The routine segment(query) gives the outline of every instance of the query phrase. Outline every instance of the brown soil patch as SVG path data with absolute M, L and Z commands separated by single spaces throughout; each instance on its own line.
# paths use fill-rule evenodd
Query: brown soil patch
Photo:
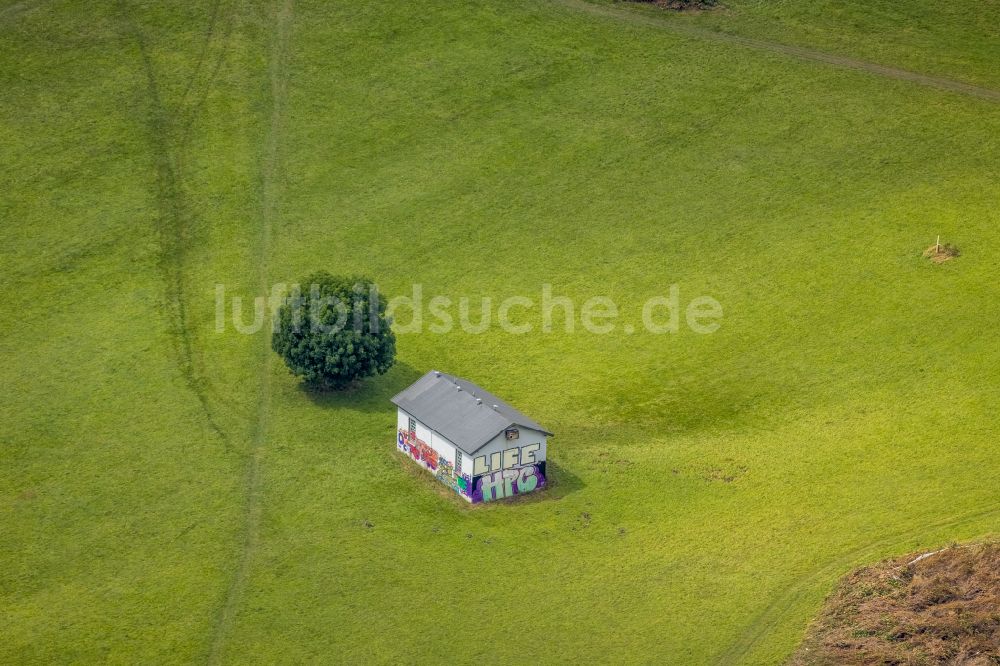
M 960 256 L 960 252 L 958 248 L 950 244 L 934 245 L 927 248 L 923 254 L 923 256 L 938 264 L 942 263 L 956 257 Z
M 790 666 L 845 665 L 898 665 L 941 664 L 971 666 L 995 666 L 1000 663 L 1000 543 L 950 547 L 931 554 L 914 554 L 855 571 L 843 579 L 808 632 L 805 640 L 790 661 Z
M 677 11 L 700 11 L 719 7 L 718 0 L 626 0 L 632 2 L 658 5 L 657 6 L 662 8 Z

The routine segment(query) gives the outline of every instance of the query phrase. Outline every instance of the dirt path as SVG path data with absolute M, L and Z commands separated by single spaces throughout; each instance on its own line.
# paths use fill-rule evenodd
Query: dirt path
M 239 562 L 214 629 L 208 661 L 212 664 L 222 663 L 227 642 L 231 635 L 239 605 L 245 593 L 247 582 L 259 544 L 262 505 L 261 462 L 268 434 L 271 392 L 271 376 L 273 356 L 270 350 L 270 328 L 265 327 L 265 335 L 261 336 L 260 359 L 261 371 L 256 413 L 243 485 L 244 495 L 244 538 Z M 293 13 L 293 0 L 277 0 L 280 4 L 275 8 L 270 39 L 268 65 L 271 105 L 264 158 L 261 169 L 261 187 L 260 235 L 258 247 L 258 287 L 261 294 L 269 293 L 268 259 L 270 255 L 274 223 L 279 213 L 282 167 L 281 143 L 284 125 L 288 67 L 287 63 Z
M 667 17 L 659 18 L 627 9 L 620 9 L 591 3 L 586 0 L 554 0 L 563 6 L 593 15 L 628 23 L 650 27 L 693 38 L 737 45 L 757 50 L 781 54 L 801 59 L 814 61 L 841 68 L 865 72 L 876 76 L 909 82 L 924 86 L 1000 103 L 1000 90 L 988 88 L 940 77 L 932 76 L 826 52 L 764 40 L 717 32 L 672 21 Z

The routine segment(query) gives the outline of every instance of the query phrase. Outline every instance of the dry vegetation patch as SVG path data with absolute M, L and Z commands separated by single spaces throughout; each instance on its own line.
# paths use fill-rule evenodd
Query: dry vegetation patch
M 938 243 L 927 248 L 923 254 L 924 257 L 929 259 L 935 263 L 942 263 L 956 257 L 960 256 L 961 253 L 957 247 L 951 244 L 942 244 Z
M 718 0 L 628 0 L 626 1 L 657 5 L 662 8 L 678 11 L 693 11 L 711 9 L 719 6 Z
M 790 662 L 794 666 L 837 664 L 877 664 L 892 665 L 943 664 L 989 666 L 1000 664 L 1000 543 L 950 547 L 930 554 L 914 554 L 855 571 L 843 579 L 808 632 L 805 640 Z

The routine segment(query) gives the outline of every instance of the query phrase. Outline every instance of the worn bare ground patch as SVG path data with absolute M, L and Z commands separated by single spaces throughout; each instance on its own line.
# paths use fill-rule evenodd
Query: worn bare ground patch
M 627 0 L 625 1 L 639 3 L 652 4 L 668 10 L 681 11 L 700 11 L 718 8 L 719 4 L 717 0 Z
M 924 258 L 928 258 L 935 263 L 942 263 L 956 257 L 960 256 L 960 252 L 958 248 L 950 244 L 943 244 L 938 243 L 927 248 L 923 254 Z
M 842 580 L 809 630 L 803 643 L 789 662 L 791 666 L 884 664 L 889 665 L 939 664 L 981 666 L 1000 665 L 1000 543 L 952 546 L 933 553 L 913 554 L 857 570 Z

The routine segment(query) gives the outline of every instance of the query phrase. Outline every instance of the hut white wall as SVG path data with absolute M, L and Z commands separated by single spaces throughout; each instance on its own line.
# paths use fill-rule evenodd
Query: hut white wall
M 426 426 L 417 419 L 401 409 L 397 409 L 397 427 L 401 430 L 409 430 L 409 421 L 413 417 L 416 425 L 416 437 L 429 445 L 441 456 L 454 465 L 456 458 L 456 446 L 449 440 Z M 463 453 L 463 471 L 466 466 L 466 457 Z M 471 461 L 468 468 L 471 475 Z
M 462 457 L 461 468 L 456 470 L 461 475 L 475 476 L 475 459 L 485 457 L 487 467 L 494 471 L 490 466 L 491 458 L 494 453 L 500 453 L 502 461 L 504 451 L 523 448 L 530 445 L 539 445 L 532 455 L 533 462 L 524 462 L 519 451 L 517 467 L 545 461 L 547 453 L 547 436 L 542 432 L 529 428 L 519 427 L 519 438 L 514 440 L 507 440 L 504 432 L 500 433 L 485 446 L 471 454 L 463 452 Z M 417 438 L 427 443 L 441 456 L 454 465 L 456 461 L 457 445 L 414 418 Z M 397 409 L 397 428 L 408 431 L 411 415 L 401 409 Z
M 539 448 L 532 453 L 533 462 L 523 462 L 519 451 L 517 467 L 521 467 L 526 465 L 545 461 L 547 452 L 547 436 L 543 433 L 529 428 L 519 427 L 519 438 L 514 440 L 507 440 L 504 432 L 500 433 L 485 446 L 474 453 L 472 463 L 477 458 L 485 457 L 486 468 L 490 471 L 497 471 L 490 466 L 492 454 L 501 453 L 501 460 L 505 451 L 516 448 L 520 449 L 524 447 L 537 444 Z M 471 464 L 469 474 L 473 475 L 473 469 Z

